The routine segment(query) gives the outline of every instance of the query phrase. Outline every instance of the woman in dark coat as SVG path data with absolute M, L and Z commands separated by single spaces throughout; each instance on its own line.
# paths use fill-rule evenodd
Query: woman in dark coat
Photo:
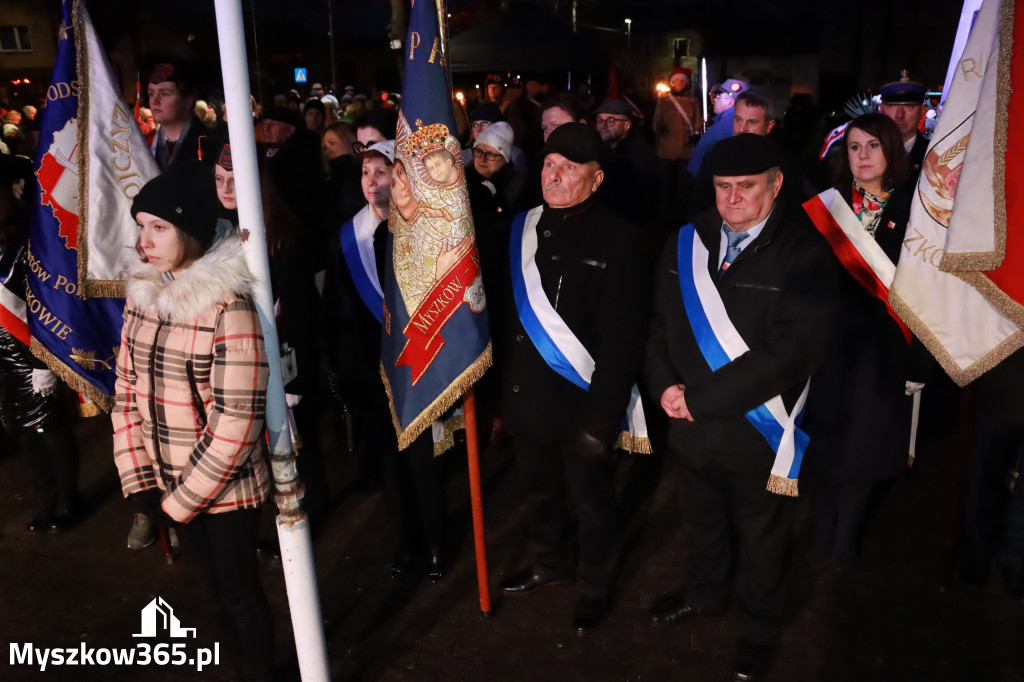
M 66 530 L 77 522 L 82 512 L 82 499 L 78 488 L 79 454 L 71 427 L 67 396 L 52 371 L 33 356 L 26 344 L 27 334 L 17 336 L 5 326 L 0 326 L 0 428 L 5 436 L 16 435 L 29 462 L 34 482 L 37 510 L 27 527 L 28 532 L 56 532 Z M 11 186 L 18 180 L 31 178 L 31 162 L 22 157 L 0 154 L 0 286 L 5 290 L 0 298 L 7 308 L 11 301 L 25 298 L 26 286 L 28 210 L 15 196 Z
M 856 278 L 867 266 L 847 256 L 839 258 L 846 274 L 841 277 L 838 324 L 825 364 L 813 378 L 804 427 L 811 437 L 800 479 L 812 500 L 812 561 L 818 566 L 832 565 L 839 570 L 851 567 L 858 553 L 859 538 L 875 485 L 898 477 L 908 466 L 914 392 L 921 389 L 931 366 L 930 356 L 920 343 L 902 327 L 886 304 L 887 292 L 871 294 Z M 829 236 L 829 214 L 869 234 L 861 253 L 866 261 L 878 263 L 877 274 L 897 264 L 909 215 L 913 186 L 908 183 L 908 164 L 897 126 L 883 114 L 867 114 L 852 121 L 843 139 L 835 187 L 843 202 L 834 200 L 830 213 L 807 211 L 835 248 L 837 229 Z M 804 204 L 809 207 L 820 198 L 827 202 L 828 191 Z

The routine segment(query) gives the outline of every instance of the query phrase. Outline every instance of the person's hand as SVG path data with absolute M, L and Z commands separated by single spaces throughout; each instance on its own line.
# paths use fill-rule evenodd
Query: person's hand
M 660 402 L 662 408 L 670 418 L 685 419 L 692 422 L 693 419 L 688 410 L 685 399 L 685 386 L 678 384 L 669 387 L 663 393 L 661 397 Z
M 293 408 L 297 406 L 301 400 L 303 396 L 294 394 L 287 393 L 285 394 L 286 402 L 286 406 L 289 408 Z
M 435 281 L 439 280 L 445 274 L 470 252 L 474 244 L 474 236 L 467 236 L 462 239 L 455 245 L 451 247 L 448 237 L 442 239 L 441 250 L 436 262 L 435 273 Z
M 58 382 L 56 376 L 50 369 L 32 369 L 32 386 L 33 392 L 43 397 L 49 396 L 58 388 Z
M 905 382 L 905 395 L 910 396 L 922 390 L 925 385 L 925 383 L 909 381 L 909 380 Z
M 159 489 L 150 489 L 144 491 L 132 494 L 129 498 L 135 513 L 141 513 L 148 517 L 153 524 L 168 528 L 183 525 L 170 517 L 162 508 L 161 504 L 162 494 Z

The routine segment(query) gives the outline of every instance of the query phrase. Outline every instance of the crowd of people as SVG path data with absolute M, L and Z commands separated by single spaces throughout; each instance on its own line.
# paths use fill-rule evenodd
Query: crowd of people
M 495 364 L 478 386 L 484 447 L 512 444 L 529 521 L 529 562 L 500 586 L 511 597 L 571 583 L 579 590 L 571 628 L 585 636 L 607 619 L 621 551 L 614 481 L 624 414 L 643 411 L 649 450 L 673 462 L 688 550 L 677 590 L 650 604 L 652 624 L 665 627 L 720 614 L 735 600 L 744 618 L 732 679 L 763 679 L 787 614 L 785 592 L 798 491 L 811 503 L 811 563 L 820 570 L 848 571 L 854 564 L 876 489 L 906 471 L 918 394 L 939 370 L 829 233 L 842 228 L 865 260 L 891 269 L 900 259 L 914 185 L 928 142 L 921 132 L 926 88 L 905 76 L 879 87 L 879 111 L 856 116 L 821 149 L 826 130 L 796 128 L 801 116 L 778 117 L 771 96 L 739 79 L 728 78 L 710 88 L 712 116 L 706 121 L 688 69 L 675 68 L 665 94 L 650 102 L 626 89 L 597 101 L 585 90 L 557 92 L 541 78 L 512 83 L 489 75 L 478 102 L 454 101 L 462 159 L 423 159 L 431 175 L 467 185 L 490 315 Z M 255 571 L 260 509 L 268 503 L 270 486 L 262 428 L 268 367 L 278 353 L 264 347 L 241 247 L 231 150 L 221 110 L 204 100 L 189 64 L 166 61 L 149 73 L 143 125 L 161 173 L 133 199 L 140 260 L 129 274 L 114 413 L 114 460 L 134 514 L 127 546 L 138 550 L 154 542 L 155 526 L 173 528 L 237 654 L 243 679 L 271 679 L 272 620 Z M 253 107 L 280 354 L 288 357 L 285 390 L 304 447 L 298 464 L 314 526 L 331 507 L 318 428 L 325 411 L 345 415 L 360 445 L 355 481 L 364 490 L 382 486 L 397 542 L 390 573 L 397 580 L 424 565 L 432 581 L 442 580 L 448 566 L 444 464 L 429 430 L 401 452 L 379 367 L 385 279 L 391 277 L 392 223 L 432 209 L 418 204 L 394 142 L 400 104 L 394 95 L 329 94 L 315 84 L 305 100 L 295 90 Z M 981 585 L 998 557 L 1010 596 L 1024 599 L 1024 494 L 1003 487 L 1007 471 L 1021 471 L 1024 428 L 1020 352 L 979 381 L 976 438 L 968 498 L 964 581 Z M 57 381 L 12 334 L 0 329 L 0 417 L 32 459 L 41 503 L 29 531 L 63 531 L 81 514 L 74 441 L 56 393 Z M 6 126 L 0 209 L 0 277 L 23 281 L 26 211 L 12 187 L 32 174 L 14 154 L 31 155 L 33 139 Z M 429 275 L 462 257 L 472 242 L 446 245 Z

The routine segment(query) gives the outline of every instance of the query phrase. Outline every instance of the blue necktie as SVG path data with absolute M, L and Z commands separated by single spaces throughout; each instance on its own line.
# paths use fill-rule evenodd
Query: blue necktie
M 718 274 L 721 275 L 730 265 L 740 253 L 739 244 L 745 240 L 749 235 L 747 232 L 735 232 L 731 230 L 723 225 L 723 230 L 727 238 L 727 247 L 723 261 Z

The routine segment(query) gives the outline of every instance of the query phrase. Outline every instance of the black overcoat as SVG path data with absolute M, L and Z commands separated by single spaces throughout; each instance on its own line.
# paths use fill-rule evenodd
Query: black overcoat
M 569 210 L 546 207 L 538 225 L 538 247 L 535 258 L 546 297 L 595 360 L 596 367 L 589 390 L 578 388 L 549 367 L 531 342 L 517 314 L 514 300 L 507 301 L 503 309 L 507 311 L 506 338 L 501 350 L 507 357 L 504 397 L 506 425 L 515 433 L 539 440 L 565 438 L 579 428 L 611 444 L 624 417 L 632 385 L 639 381 L 648 316 L 650 295 L 650 275 L 642 241 L 635 238 L 636 228 L 604 207 L 594 196 Z
M 914 336 L 910 345 L 883 303 L 863 289 L 833 255 L 840 273 L 839 294 L 840 305 L 837 326 L 825 363 L 814 376 L 804 427 L 812 438 L 802 470 L 809 476 L 826 476 L 839 481 L 873 482 L 896 476 L 907 467 L 911 422 L 912 398 L 905 395 L 906 381 L 927 382 L 933 362 L 931 356 Z M 874 239 L 893 263 L 898 262 L 909 215 L 913 187 L 905 186 L 893 192 L 883 211 Z M 851 200 L 851 188 L 839 191 L 849 206 Z
M 737 471 L 763 471 L 767 481 L 775 456 L 767 442 L 745 417 L 745 413 L 781 393 L 787 409 L 794 407 L 808 377 L 821 363 L 832 331 L 835 306 L 836 266 L 826 241 L 805 218 L 788 212 L 782 202 L 777 202 L 761 233 L 741 252 L 716 284 L 730 319 L 750 350 L 713 373 L 699 348 L 684 308 L 677 266 L 678 233 L 668 241 L 656 271 L 655 294 L 644 372 L 648 391 L 656 402 L 670 385 L 684 384 L 687 406 L 695 421 L 670 419 L 669 448 L 695 469 L 708 466 Z M 717 273 L 722 221 L 716 209 L 710 209 L 693 222 L 699 236 L 709 252 L 708 267 L 713 276 Z

